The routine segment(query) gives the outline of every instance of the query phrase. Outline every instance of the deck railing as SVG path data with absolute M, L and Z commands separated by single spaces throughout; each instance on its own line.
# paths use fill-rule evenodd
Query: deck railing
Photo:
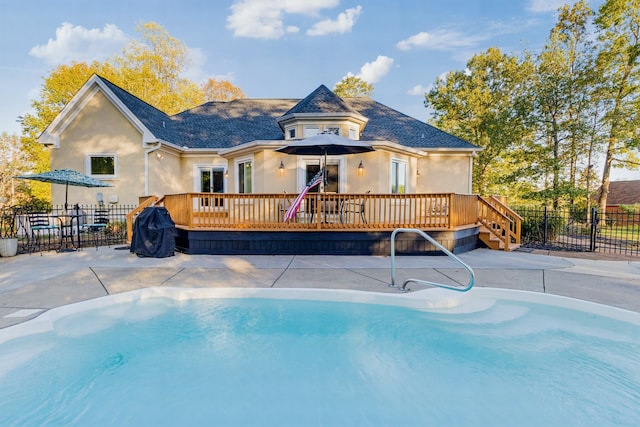
M 296 198 L 296 194 L 265 194 L 188 193 L 164 196 L 163 202 L 176 225 L 191 229 L 239 230 L 243 229 L 260 230 L 390 230 L 400 227 L 442 229 L 449 229 L 478 222 L 477 196 L 448 193 L 428 194 L 362 194 L 312 193 L 306 195 L 295 218 L 290 221 L 284 221 L 285 212 Z

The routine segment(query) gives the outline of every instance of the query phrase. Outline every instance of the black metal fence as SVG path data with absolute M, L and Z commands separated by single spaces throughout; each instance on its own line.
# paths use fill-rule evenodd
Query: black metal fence
M 135 205 L 108 204 L 110 205 L 80 205 L 69 210 L 65 210 L 63 206 L 54 206 L 42 214 L 52 228 L 41 230 L 32 230 L 32 221 L 34 210 L 29 208 L 13 207 L 15 219 L 15 232 L 18 239 L 18 253 L 27 253 L 43 251 L 94 248 L 100 246 L 114 246 L 127 244 L 126 216 L 131 210 L 135 209 Z
M 522 247 L 542 249 L 584 252 L 592 252 L 633 256 L 640 256 L 640 212 L 609 212 L 604 215 L 595 208 L 590 210 L 550 209 L 543 207 L 515 207 L 514 210 L 523 217 L 522 230 Z

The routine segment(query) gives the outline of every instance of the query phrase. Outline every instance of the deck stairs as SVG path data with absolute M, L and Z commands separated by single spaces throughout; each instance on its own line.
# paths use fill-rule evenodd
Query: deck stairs
M 512 251 L 520 247 L 521 243 L 521 228 L 522 218 L 499 199 L 493 196 L 487 198 L 478 196 L 478 208 L 480 228 L 478 238 L 489 248 L 495 250 Z

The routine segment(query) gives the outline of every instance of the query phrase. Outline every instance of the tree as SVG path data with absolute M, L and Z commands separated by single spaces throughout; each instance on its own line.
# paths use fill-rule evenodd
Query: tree
M 433 110 L 433 123 L 440 128 L 483 148 L 474 160 L 473 181 L 473 191 L 482 194 L 499 194 L 512 197 L 529 188 L 531 180 L 537 171 L 532 165 L 532 158 L 539 158 L 532 143 L 532 132 L 526 120 L 531 108 L 527 87 L 532 77 L 533 65 L 528 57 L 522 60 L 502 53 L 498 48 L 490 48 L 485 52 L 472 57 L 467 64 L 466 70 L 447 73 L 446 78 L 436 80 L 433 89 L 425 96 L 425 105 Z
M 235 86 L 230 82 L 225 80 L 217 80 L 213 78 L 210 78 L 201 86 L 204 93 L 204 98 L 206 102 L 211 101 L 231 101 L 235 99 L 240 99 L 245 98 L 245 94 L 239 87 Z
M 545 155 L 543 164 L 545 175 L 545 181 L 550 182 L 541 193 L 552 200 L 554 209 L 558 207 L 561 199 L 566 196 L 572 205 L 578 178 L 578 167 L 587 168 L 591 164 L 589 159 L 585 164 L 579 165 L 579 159 L 587 156 L 593 146 L 589 143 L 595 141 L 588 137 L 590 133 L 591 112 L 594 111 L 592 87 L 597 78 L 593 71 L 593 55 L 587 25 L 592 12 L 583 0 L 570 7 L 565 5 L 559 9 L 559 18 L 541 54 L 537 57 L 535 78 L 531 87 L 535 107 L 532 117 L 539 127 L 538 133 L 540 142 L 544 147 Z
M 4 132 L 0 136 L 0 208 L 4 205 L 15 205 L 18 201 L 14 187 L 15 182 L 13 177 L 29 170 L 30 166 L 26 153 L 22 148 L 22 144 L 20 138 L 15 135 L 10 135 Z
M 204 95 L 200 87 L 195 83 L 187 79 L 180 77 L 190 62 L 187 47 L 156 23 L 150 22 L 139 25 L 137 29 L 141 36 L 141 41 L 134 40 L 124 49 L 123 56 L 114 58 L 111 62 L 112 66 L 105 67 L 105 77 L 111 80 L 116 84 L 153 106 L 168 114 L 175 114 L 203 103 Z
M 603 77 L 600 88 L 602 98 L 606 100 L 603 123 L 606 128 L 606 152 L 599 201 L 601 211 L 605 212 L 609 188 L 611 167 L 615 159 L 623 157 L 630 151 L 637 151 L 640 144 L 640 107 L 639 103 L 640 91 L 640 0 L 607 0 L 599 9 L 595 22 L 599 32 L 598 40 L 601 46 L 597 59 L 597 68 Z
M 359 97 L 370 98 L 373 94 L 373 85 L 356 76 L 348 75 L 335 85 L 333 92 L 340 97 Z

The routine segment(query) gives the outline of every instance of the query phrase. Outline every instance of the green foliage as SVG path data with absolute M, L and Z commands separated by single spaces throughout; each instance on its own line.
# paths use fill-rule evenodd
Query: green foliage
M 625 213 L 631 215 L 640 213 L 640 203 L 638 203 L 631 205 L 627 205 L 623 204 L 619 205 L 620 209 Z
M 580 203 L 586 205 L 600 183 L 603 189 L 600 205 L 604 208 L 609 180 L 609 171 L 613 161 L 626 166 L 633 165 L 640 148 L 640 35 L 640 2 L 636 0 L 606 0 L 595 17 L 585 0 L 558 9 L 558 20 L 541 52 L 535 55 L 525 52 L 520 58 L 505 54 L 494 48 L 473 56 L 464 70 L 450 72 L 437 80 L 425 98 L 425 106 L 433 111 L 431 123 L 484 149 L 474 158 L 473 191 L 482 194 L 506 194 L 510 200 L 537 200 L 555 207 Z M 594 175 L 594 164 L 603 152 L 605 156 L 605 167 L 601 179 Z M 598 33 L 593 34 L 594 23 Z
M 599 9 L 595 22 L 598 31 L 598 42 L 600 46 L 596 63 L 596 70 L 602 77 L 598 88 L 601 97 L 607 100 L 603 118 L 603 125 L 606 136 L 606 150 L 602 183 L 602 192 L 599 200 L 600 208 L 605 210 L 609 185 L 609 176 L 613 161 L 617 158 L 624 157 L 628 150 L 638 150 L 638 130 L 640 126 L 640 110 L 637 105 L 640 94 L 640 6 L 640 0 L 607 0 Z
M 521 182 L 530 181 L 537 173 L 536 168 L 527 167 L 531 162 L 530 158 L 535 149 L 532 145 L 533 136 L 532 129 L 526 121 L 532 106 L 527 98 L 527 84 L 532 79 L 533 65 L 527 56 L 522 61 L 513 56 L 504 54 L 497 48 L 490 48 L 486 52 L 473 56 L 469 61 L 464 71 L 450 72 L 446 77 L 436 81 L 434 87 L 426 96 L 425 105 L 434 110 L 434 124 L 440 128 L 483 148 L 474 159 L 473 191 L 482 194 L 502 194 L 510 197 L 514 196 L 512 189 Z
M 534 209 L 515 209 L 518 214 L 523 218 L 521 232 L 523 241 L 533 241 L 544 242 L 546 233 L 546 241 L 553 241 L 561 234 L 566 224 L 565 218 L 552 210 Z
M 352 75 L 348 75 L 335 85 L 333 92 L 340 97 L 362 97 L 369 98 L 372 96 L 374 88 L 372 84 L 368 83 L 360 78 Z

